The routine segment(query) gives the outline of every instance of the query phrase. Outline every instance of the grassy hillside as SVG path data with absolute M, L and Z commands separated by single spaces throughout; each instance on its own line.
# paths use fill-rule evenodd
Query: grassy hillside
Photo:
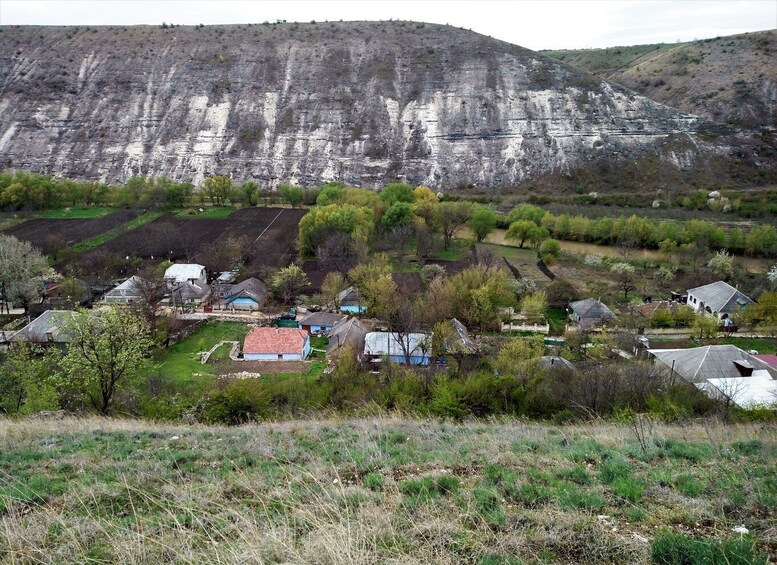
M 0 420 L 0 562 L 157 562 L 433 563 L 565 563 L 586 561 L 599 563 L 694 562 L 764 563 L 777 557 L 775 456 L 777 452 L 777 429 L 773 426 L 728 426 L 712 423 L 679 426 L 647 425 L 637 434 L 627 425 L 602 424 L 555 427 L 521 422 L 453 424 L 395 418 L 271 423 L 233 428 L 164 426 L 134 420 L 67 419 L 61 420 Z M 744 524 L 749 534 L 731 531 Z
M 549 51 L 545 53 L 604 78 L 623 85 L 664 104 L 717 121 L 737 126 L 753 127 L 777 125 L 777 30 L 764 31 L 702 40 L 679 44 L 660 44 L 585 50 Z

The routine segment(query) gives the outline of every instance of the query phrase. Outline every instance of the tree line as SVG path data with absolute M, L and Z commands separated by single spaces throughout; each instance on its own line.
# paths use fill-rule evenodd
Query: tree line
M 282 184 L 278 191 L 262 188 L 255 182 L 249 180 L 237 186 L 229 176 L 217 175 L 206 178 L 198 190 L 194 184 L 186 181 L 178 182 L 165 177 L 135 176 L 118 185 L 108 184 L 97 181 L 79 181 L 23 171 L 0 171 L 0 209 L 10 211 L 32 211 L 79 206 L 111 206 L 137 208 L 170 209 L 182 208 L 191 205 L 208 203 L 221 206 L 239 203 L 249 206 L 257 205 L 263 199 L 280 198 L 293 206 L 314 203 L 318 192 Z

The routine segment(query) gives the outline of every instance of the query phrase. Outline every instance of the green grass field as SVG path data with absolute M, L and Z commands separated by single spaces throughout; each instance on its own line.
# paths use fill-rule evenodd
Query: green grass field
M 101 207 L 97 206 L 89 207 L 77 206 L 79 207 L 71 207 L 36 211 L 32 212 L 0 213 L 0 230 L 7 229 L 31 219 L 86 219 L 103 217 L 118 210 L 112 207 Z
M 455 424 L 385 416 L 371 419 L 274 422 L 233 428 L 161 425 L 124 419 L 0 420 L 0 561 L 12 563 L 44 562 L 319 563 L 470 563 L 483 565 L 521 563 L 719 563 L 761 565 L 777 558 L 775 535 L 777 428 L 773 425 L 726 425 L 714 422 L 670 426 L 646 421 L 640 428 L 607 423 L 555 426 L 515 421 Z M 741 524 L 747 534 L 731 531 Z
M 180 218 L 226 218 L 236 211 L 236 207 L 214 206 L 203 207 L 203 212 L 199 212 L 199 207 L 188 208 L 183 210 L 179 210 L 175 215 Z M 196 213 L 189 213 L 193 211 Z
M 88 207 L 80 206 L 45 210 L 33 213 L 33 217 L 37 218 L 58 219 L 80 219 L 97 218 L 105 216 L 117 211 L 117 208 L 104 206 L 92 206 Z
M 160 352 L 155 359 L 155 365 L 153 372 L 159 374 L 175 383 L 182 386 L 201 385 L 212 380 L 214 367 L 212 363 L 203 365 L 200 361 L 200 352 L 207 351 L 222 340 L 236 340 L 242 342 L 251 327 L 244 323 L 212 321 L 202 326 L 189 336 Z M 229 346 L 220 348 L 217 352 L 221 357 L 217 356 L 210 359 L 228 358 Z

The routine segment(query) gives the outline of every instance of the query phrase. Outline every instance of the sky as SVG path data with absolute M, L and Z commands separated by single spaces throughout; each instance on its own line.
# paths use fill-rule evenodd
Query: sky
M 0 0 L 0 25 L 125 25 L 142 24 L 159 25 L 163 22 L 185 25 L 255 23 L 280 20 L 291 22 L 401 19 L 455 25 L 532 49 L 579 49 L 683 41 L 777 28 L 777 0 L 482 0 L 392 0 L 220 0 Z

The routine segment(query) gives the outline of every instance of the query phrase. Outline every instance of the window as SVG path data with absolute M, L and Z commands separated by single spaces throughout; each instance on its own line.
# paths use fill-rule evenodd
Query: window
M 283 358 L 283 354 L 278 354 L 277 357 L 278 360 L 282 360 Z

